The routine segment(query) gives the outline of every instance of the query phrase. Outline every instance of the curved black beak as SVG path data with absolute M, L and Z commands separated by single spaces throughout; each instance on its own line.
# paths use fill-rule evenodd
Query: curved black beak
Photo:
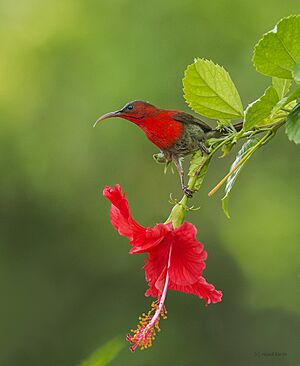
M 119 109 L 118 111 L 110 112 L 106 114 L 103 115 L 97 119 L 93 126 L 93 127 L 97 127 L 96 126 L 99 122 L 109 118 L 118 117 L 121 115 L 121 111 Z

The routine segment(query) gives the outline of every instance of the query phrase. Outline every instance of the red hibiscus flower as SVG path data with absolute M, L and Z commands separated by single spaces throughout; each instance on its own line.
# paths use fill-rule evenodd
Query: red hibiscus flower
M 114 187 L 104 187 L 103 195 L 112 202 L 110 214 L 112 224 L 119 234 L 128 237 L 132 246 L 130 254 L 145 253 L 149 254 L 144 267 L 146 277 L 149 287 L 145 295 L 154 297 L 158 300 L 153 302 L 151 310 L 139 318 L 140 322 L 136 330 L 131 330 L 132 334 L 128 334 L 127 339 L 133 345 L 129 348 L 133 351 L 138 347 L 142 349 L 150 347 L 159 328 L 159 318 L 166 318 L 166 310 L 164 304 L 168 289 L 194 294 L 206 300 L 206 304 L 221 302 L 222 292 L 217 290 L 202 277 L 202 273 L 205 267 L 205 261 L 207 254 L 201 243 L 196 240 L 197 230 L 193 224 L 185 222 L 177 228 L 173 227 L 172 223 L 166 224 L 158 224 L 153 227 L 142 227 L 131 217 L 127 199 L 122 193 L 120 185 Z

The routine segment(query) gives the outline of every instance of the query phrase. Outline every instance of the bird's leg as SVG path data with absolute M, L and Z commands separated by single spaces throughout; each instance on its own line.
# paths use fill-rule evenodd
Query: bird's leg
M 200 140 L 199 144 L 200 150 L 204 153 L 208 155 L 209 153 L 209 152 L 205 144 L 205 141 L 204 140 Z
M 172 160 L 179 174 L 181 182 L 181 186 L 184 193 L 187 197 L 192 197 L 193 193 L 193 191 L 188 188 L 184 183 L 184 171 L 182 165 L 182 159 L 180 158 L 176 155 L 172 155 Z

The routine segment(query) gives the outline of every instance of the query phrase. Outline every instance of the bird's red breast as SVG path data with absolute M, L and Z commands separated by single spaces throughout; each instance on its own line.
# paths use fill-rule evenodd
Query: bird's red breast
M 164 111 L 158 111 L 154 115 L 147 117 L 140 121 L 132 121 L 135 123 L 142 129 L 150 141 L 153 143 L 159 148 L 163 150 L 172 147 L 183 134 L 184 126 L 183 124 L 173 119 L 172 116 L 176 111 Z

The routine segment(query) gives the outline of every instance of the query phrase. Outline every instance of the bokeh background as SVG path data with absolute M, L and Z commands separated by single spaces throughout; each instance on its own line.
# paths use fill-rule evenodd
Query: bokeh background
M 118 235 L 109 223 L 109 205 L 101 193 L 104 185 L 120 183 L 126 190 L 134 216 L 145 226 L 165 220 L 171 208 L 168 198 L 170 192 L 180 198 L 178 176 L 170 174 L 163 175 L 163 167 L 153 162 L 152 155 L 156 150 L 137 127 L 124 120 L 109 120 L 93 130 L 93 121 L 102 114 L 120 107 L 130 100 L 142 98 L 162 107 L 188 110 L 182 96 L 182 78 L 184 69 L 197 57 L 207 57 L 226 67 L 239 90 L 245 106 L 260 95 L 271 80 L 255 72 L 251 62 L 252 49 L 258 39 L 282 17 L 300 12 L 300 4 L 293 0 L 240 1 L 158 0 L 147 1 L 37 0 L 0 0 L 0 36 L 1 46 L 0 69 L 0 169 L 1 237 L 0 252 L 0 366 L 75 366 L 102 344 L 116 336 L 122 338 L 131 327 L 135 326 L 138 315 L 149 307 L 150 300 L 144 297 L 146 286 L 142 269 L 143 256 L 128 256 L 128 241 Z M 204 276 L 224 292 L 224 302 L 207 307 L 196 297 L 170 292 L 167 301 L 169 320 L 162 322 L 162 331 L 151 350 L 132 354 L 125 348 L 111 364 L 139 366 L 162 365 L 182 366 L 215 365 L 298 365 L 300 332 L 299 205 L 299 150 L 281 131 L 271 144 L 258 152 L 242 173 L 232 195 L 230 206 L 232 217 L 229 221 L 221 211 L 222 191 L 209 200 L 207 193 L 227 171 L 234 158 L 234 153 L 225 159 L 215 159 L 202 190 L 193 200 L 202 209 L 187 216 L 199 229 L 198 239 L 204 242 L 209 255 Z M 285 352 L 285 356 L 256 356 L 260 353 Z

